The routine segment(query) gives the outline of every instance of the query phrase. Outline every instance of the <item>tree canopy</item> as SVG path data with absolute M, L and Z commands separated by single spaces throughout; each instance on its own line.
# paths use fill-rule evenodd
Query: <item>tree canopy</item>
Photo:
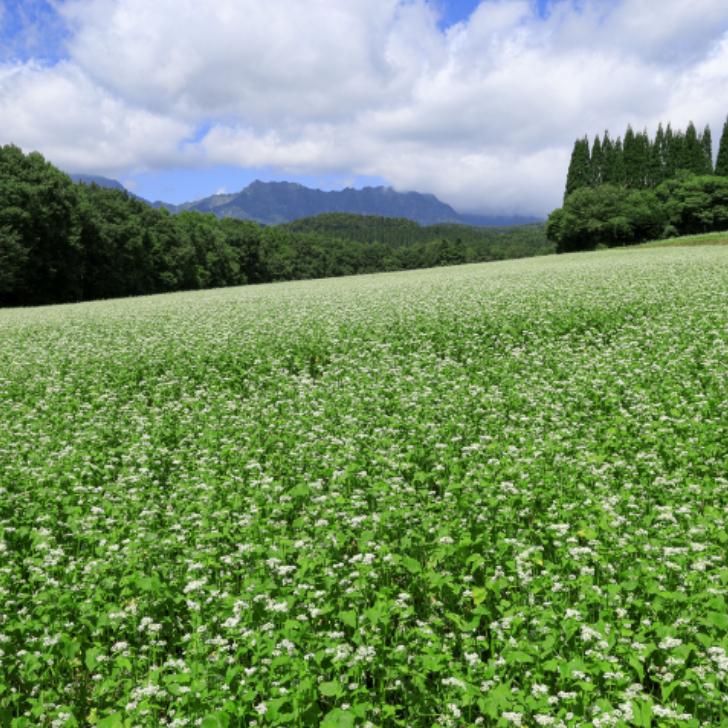
M 0 305 L 33 305 L 273 281 L 332 276 L 502 259 L 552 252 L 555 246 L 546 240 L 544 224 L 496 228 L 477 228 L 461 225 L 440 225 L 423 227 L 409 220 L 332 213 L 273 228 L 231 218 L 219 220 L 212 213 L 184 212 L 176 216 L 163 209 L 156 209 L 123 191 L 76 183 L 36 153 L 25 154 L 15 146 L 0 147 Z
M 721 136 L 715 169 L 712 162 L 712 135 L 708 126 L 699 134 L 692 121 L 683 132 L 660 124 L 652 140 L 645 131 L 636 133 L 629 125 L 623 139 L 612 140 L 608 132 L 595 139 L 589 155 L 589 143 L 586 137 L 576 140 L 567 175 L 564 205 L 550 214 L 547 226 L 547 237 L 556 244 L 559 252 L 588 249 L 600 246 L 627 245 L 661 237 L 727 229 L 728 171 L 728 120 Z

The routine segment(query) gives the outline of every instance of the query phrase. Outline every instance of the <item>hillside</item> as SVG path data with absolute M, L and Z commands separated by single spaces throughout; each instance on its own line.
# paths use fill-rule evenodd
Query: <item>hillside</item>
M 263 227 L 253 222 L 184 210 L 174 215 L 163 209 L 157 209 L 111 184 L 76 184 L 37 153 L 26 155 L 15 146 L 0 147 L 0 306 L 36 305 L 284 280 L 327 277 L 538 255 L 554 250 L 546 240 L 542 225 L 493 230 L 448 226 L 424 228 L 411 221 L 351 216 L 306 220 L 297 226 Z
M 0 723 L 12 726 L 238 726 L 407 727 L 523 725 L 608 726 L 724 726 L 728 641 L 728 486 L 727 473 L 728 246 L 603 251 L 408 272 L 234 288 L 0 312 L 0 594 L 3 600 Z
M 300 219 L 283 225 L 284 229 L 296 232 L 314 233 L 361 243 L 380 243 L 393 246 L 408 245 L 442 239 L 456 240 L 465 245 L 501 241 L 513 242 L 523 240 L 527 240 L 538 246 L 546 243 L 545 223 L 533 223 L 500 227 L 480 227 L 455 223 L 441 223 L 429 225 L 421 225 L 409 219 L 369 215 L 358 215 L 343 213 L 327 213 L 313 217 Z
M 643 243 L 637 246 L 641 248 L 672 247 L 714 245 L 728 245 L 728 232 L 715 232 L 702 234 L 677 237 Z

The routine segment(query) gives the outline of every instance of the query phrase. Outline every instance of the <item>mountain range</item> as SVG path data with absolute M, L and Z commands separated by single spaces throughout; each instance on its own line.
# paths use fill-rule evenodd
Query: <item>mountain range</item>
M 254 221 L 266 225 L 275 225 L 330 212 L 341 212 L 364 215 L 405 218 L 426 226 L 441 223 L 456 223 L 474 226 L 503 226 L 536 222 L 539 218 L 510 215 L 492 216 L 461 214 L 433 195 L 414 192 L 399 192 L 390 187 L 365 187 L 361 189 L 346 188 L 338 191 L 324 191 L 289 182 L 264 182 L 256 180 L 237 193 L 213 195 L 196 201 L 176 205 L 159 201 L 150 203 L 153 207 L 166 209 L 173 213 L 188 211 L 212 213 L 219 218 L 229 217 Z M 74 174 L 70 177 L 77 182 L 124 190 L 118 181 L 99 176 Z

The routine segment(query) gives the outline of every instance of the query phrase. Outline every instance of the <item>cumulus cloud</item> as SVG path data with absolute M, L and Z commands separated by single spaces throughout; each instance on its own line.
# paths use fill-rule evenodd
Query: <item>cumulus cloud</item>
M 31 63 L 0 67 L 0 114 L 3 142 L 12 142 L 27 148 L 40 150 L 57 164 L 79 171 L 117 173 L 140 164 L 141 160 L 152 166 L 170 164 L 179 156 L 178 140 L 190 134 L 194 127 L 170 117 L 157 115 L 146 110 L 130 107 L 122 100 L 96 85 L 76 65 L 62 62 L 51 68 Z
M 621 134 L 627 123 L 653 130 L 659 121 L 710 123 L 717 134 L 728 110 L 723 100 L 728 79 L 728 7 L 723 0 L 648 0 L 552 0 L 544 17 L 533 0 L 483 0 L 468 20 L 441 30 L 435 0 L 275 0 L 216 0 L 202 8 L 195 0 L 69 0 L 58 6 L 68 33 L 65 59 L 49 66 L 30 61 L 0 66 L 0 126 L 7 140 L 42 150 L 57 164 L 104 173 L 170 166 L 223 164 L 280 169 L 281 173 L 381 176 L 398 188 L 433 192 L 463 211 L 545 213 L 559 202 L 573 138 L 607 129 Z

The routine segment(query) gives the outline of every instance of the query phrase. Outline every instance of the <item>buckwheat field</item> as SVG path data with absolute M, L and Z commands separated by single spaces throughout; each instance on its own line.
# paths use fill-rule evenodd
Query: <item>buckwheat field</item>
M 79 726 L 120 727 L 352 726 L 727 726 L 728 706 L 728 246 L 611 251 L 405 273 L 271 285 L 36 309 L 0 311 L 0 726 Z

